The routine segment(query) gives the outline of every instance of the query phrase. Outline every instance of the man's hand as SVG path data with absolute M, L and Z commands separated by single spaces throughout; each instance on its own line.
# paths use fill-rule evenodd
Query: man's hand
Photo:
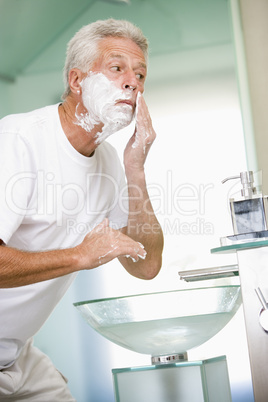
M 147 106 L 143 97 L 139 91 L 137 96 L 136 105 L 136 122 L 135 131 L 133 135 L 130 139 L 126 147 L 124 154 L 124 164 L 127 172 L 130 169 L 136 171 L 143 170 L 146 158 L 150 148 L 152 144 L 156 137 L 156 134 L 153 128 L 151 118 Z
M 108 219 L 106 219 L 98 225 L 88 234 L 86 236 L 82 243 L 76 247 L 76 251 L 79 253 L 79 261 L 80 269 L 91 269 L 108 262 L 118 257 L 129 257 L 135 262 L 140 259 L 138 258 L 145 259 L 146 253 L 142 244 L 133 240 L 128 236 L 117 230 L 110 228 Z

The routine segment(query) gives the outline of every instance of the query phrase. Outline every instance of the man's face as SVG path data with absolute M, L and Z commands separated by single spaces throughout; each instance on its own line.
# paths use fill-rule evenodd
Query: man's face
M 92 72 L 98 72 L 104 74 L 108 79 L 114 83 L 117 88 L 124 91 L 130 92 L 131 95 L 127 102 L 131 103 L 134 112 L 136 101 L 136 99 L 138 92 L 144 93 L 144 87 L 147 70 L 146 62 L 142 51 L 139 46 L 130 39 L 113 37 L 108 37 L 100 41 L 99 46 L 99 57 L 93 65 Z
M 146 65 L 144 56 L 142 51 L 131 39 L 109 37 L 99 42 L 99 56 L 81 83 L 83 105 L 87 109 L 87 114 L 77 115 L 77 124 L 81 125 L 86 131 L 90 132 L 92 128 L 100 123 L 103 124 L 102 131 L 98 133 L 96 141 L 98 143 L 102 142 L 108 136 L 130 124 L 133 118 L 136 106 L 136 101 L 138 93 L 144 91 L 144 85 L 146 74 Z

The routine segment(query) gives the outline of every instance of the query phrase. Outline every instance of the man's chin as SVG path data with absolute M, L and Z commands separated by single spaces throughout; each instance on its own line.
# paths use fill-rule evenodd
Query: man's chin
M 123 129 L 127 127 L 131 124 L 133 120 L 133 115 L 130 119 L 126 119 L 126 120 L 119 119 L 114 121 L 115 123 L 115 128 L 117 125 L 117 129 L 115 129 L 115 132 Z
M 123 103 L 119 103 L 115 105 L 115 111 L 118 112 L 122 113 L 129 114 L 133 115 L 134 113 L 133 106 L 129 104 L 125 103 L 121 102 Z

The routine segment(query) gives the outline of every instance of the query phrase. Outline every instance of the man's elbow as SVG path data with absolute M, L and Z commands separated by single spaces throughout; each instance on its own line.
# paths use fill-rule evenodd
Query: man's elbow
M 161 269 L 162 265 L 162 257 L 161 257 L 154 261 L 150 261 L 147 265 L 146 263 L 146 268 L 143 273 L 143 279 L 147 280 L 151 280 L 155 278 L 157 276 Z
M 144 279 L 150 280 L 155 278 L 157 276 L 161 269 L 162 265 L 162 256 L 164 244 L 163 234 L 158 241 L 158 245 L 152 248 L 149 254 L 149 258 L 148 260 L 148 254 L 144 261 L 146 265 L 145 274 L 146 277 Z

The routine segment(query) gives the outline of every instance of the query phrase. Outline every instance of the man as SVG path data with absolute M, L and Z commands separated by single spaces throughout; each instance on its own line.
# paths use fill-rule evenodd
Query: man
M 31 338 L 40 328 L 71 283 L 79 270 L 90 270 L 117 258 L 128 272 L 138 278 L 153 279 L 160 271 L 163 242 L 162 232 L 154 213 L 147 193 L 144 169 L 145 160 L 155 135 L 147 107 L 142 95 L 147 71 L 147 42 L 140 30 L 128 22 L 109 19 L 85 26 L 72 38 L 68 46 L 65 68 L 65 91 L 62 103 L 23 114 L 7 116 L 0 123 L 0 158 L 1 162 L 0 185 L 0 299 L 0 400 L 55 401 L 73 401 L 64 379 L 56 370 L 48 358 L 32 346 Z M 124 153 L 124 173 L 120 165 L 114 148 L 104 140 L 110 135 L 129 124 L 135 115 L 136 120 L 135 131 L 126 146 Z

